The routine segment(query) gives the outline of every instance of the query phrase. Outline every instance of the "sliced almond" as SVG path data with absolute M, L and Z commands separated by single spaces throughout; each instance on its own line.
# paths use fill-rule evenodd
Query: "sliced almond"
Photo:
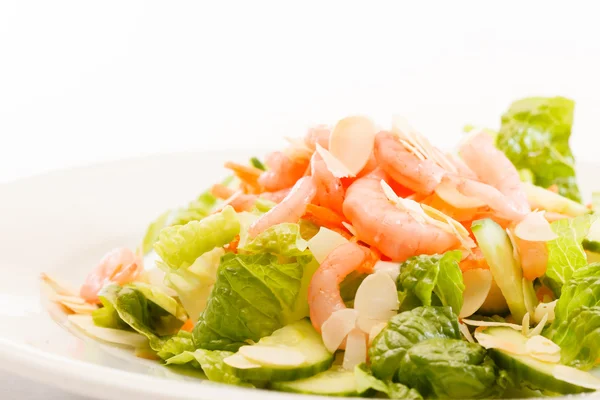
M 354 236 L 357 236 L 357 232 L 353 225 L 350 224 L 344 221 L 342 221 L 342 225 Z
M 228 357 L 223 360 L 226 364 L 232 367 L 239 369 L 247 369 L 260 368 L 261 365 L 254 363 L 247 359 L 239 353 L 237 353 Z
M 64 302 L 73 304 L 77 304 L 82 305 L 89 304 L 82 298 L 78 296 L 72 296 L 60 295 L 56 294 L 52 299 L 54 301 L 62 303 Z
M 355 329 L 349 333 L 347 338 L 346 347 L 343 360 L 343 368 L 347 370 L 353 370 L 355 366 L 365 362 L 367 357 L 367 338 L 365 333 L 358 329 Z
M 520 331 L 522 330 L 522 326 L 516 324 L 504 322 L 486 321 L 481 321 L 466 319 L 462 319 L 462 322 L 468 325 L 482 327 L 507 327 Z
M 95 325 L 91 316 L 85 315 L 69 315 L 68 318 L 69 322 L 86 333 L 88 335 L 96 339 L 99 339 L 107 342 L 135 347 L 142 347 L 147 346 L 148 340 L 143 336 L 137 333 L 133 332 L 116 329 L 99 327 Z
M 467 325 L 464 324 L 459 322 L 459 329 L 462 334 L 468 342 L 473 343 L 475 343 L 475 341 L 468 328 Z
M 369 333 L 369 334 L 368 340 L 369 346 L 378 334 L 387 326 L 387 322 L 382 322 L 377 324 L 372 327 Z
M 463 292 L 463 305 L 459 314 L 459 318 L 465 318 L 475 313 L 485 301 L 491 289 L 493 277 L 490 271 L 485 269 L 473 269 L 463 272 L 463 282 L 465 286 L 465 290 Z
M 527 336 L 529 332 L 530 322 L 530 316 L 529 312 L 526 312 L 522 320 L 522 328 L 521 333 L 525 336 Z
M 521 346 L 511 342 L 502 339 L 498 337 L 483 333 L 483 332 L 475 331 L 475 338 L 479 344 L 483 347 L 487 349 L 491 349 L 493 348 L 501 350 L 514 354 L 526 354 L 527 352 L 524 345 Z
M 72 311 L 76 314 L 92 314 L 98 307 L 95 305 L 87 303 L 83 304 L 67 302 L 68 301 L 61 301 L 59 303 Z
M 59 280 L 46 274 L 47 273 L 42 273 L 40 277 L 42 282 L 43 282 L 55 293 L 59 295 L 72 296 L 78 296 L 78 290 L 74 286 L 67 282 Z
M 363 116 L 351 116 L 338 121 L 331 134 L 329 140 L 329 152 L 336 158 L 354 175 L 358 174 L 364 167 L 367 163 L 373 151 L 375 136 L 377 132 L 377 128 L 371 119 Z
M 303 139 L 294 138 L 288 137 L 283 138 L 291 145 L 284 150 L 284 154 L 286 154 L 289 158 L 297 160 L 300 159 L 310 159 L 312 155 L 313 151 L 308 147 Z
M 303 364 L 306 360 L 306 356 L 299 351 L 291 348 L 273 346 L 257 345 L 252 346 L 243 346 L 239 348 L 239 354 L 251 362 L 266 366 L 294 367 Z
M 540 322 L 546 317 L 546 322 L 553 322 L 555 318 L 555 309 L 558 299 L 548 303 L 541 303 L 535 308 L 534 315 L 534 321 Z
M 331 315 L 322 325 L 321 329 L 323 341 L 327 349 L 332 353 L 336 351 L 349 333 L 351 331 L 356 328 L 356 321 L 359 313 L 353 309 L 343 309 L 333 312 Z
M 322 226 L 316 235 L 311 238 L 308 242 L 308 247 L 319 264 L 321 264 L 332 251 L 341 245 L 348 243 L 348 240 L 338 233 Z
M 396 314 L 399 306 L 398 295 L 395 282 L 388 273 L 378 272 L 370 275 L 363 280 L 356 293 L 354 301 L 354 308 L 358 313 L 357 326 L 366 333 L 369 333 L 373 326 L 388 320 Z
M 544 211 L 535 211 L 526 215 L 524 219 L 519 222 L 514 229 L 514 233 L 519 239 L 530 241 L 542 241 L 544 242 L 556 239 L 558 236 L 552 229 L 549 222 L 546 219 L 544 215 Z
M 316 146 L 316 150 L 323 159 L 326 165 L 328 170 L 337 178 L 353 177 L 357 174 L 354 173 L 339 160 L 328 151 L 318 144 Z
M 562 365 L 556 365 L 553 370 L 553 376 L 558 379 L 578 386 L 584 387 L 589 389 L 600 390 L 600 379 L 587 372 L 571 367 L 566 366 Z
M 380 260 L 375 263 L 373 268 L 376 273 L 387 273 L 391 277 L 394 282 L 396 281 L 399 275 L 400 271 L 400 264 L 395 262 L 383 261 Z
M 537 324 L 535 328 L 529 331 L 528 336 L 532 336 L 539 335 L 541 334 L 545 325 L 548 320 L 548 314 L 545 314 L 542 318 L 540 322 Z
M 529 355 L 541 361 L 552 363 L 556 363 L 560 362 L 561 356 L 561 351 L 560 347 L 553 342 L 546 338 L 540 335 L 536 335 L 527 340 L 525 346 L 527 351 Z

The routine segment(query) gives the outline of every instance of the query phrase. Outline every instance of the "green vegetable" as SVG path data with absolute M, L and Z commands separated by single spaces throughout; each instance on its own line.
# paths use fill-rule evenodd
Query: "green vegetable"
M 256 157 L 252 157 L 250 160 L 251 163 L 254 167 L 259 169 L 263 171 L 266 171 L 266 168 L 264 164 Z
M 92 312 L 93 321 L 96 326 L 108 328 L 127 330 L 131 330 L 128 324 L 121 319 L 112 302 L 116 297 L 116 296 L 121 289 L 119 285 L 111 285 L 104 288 L 99 298 L 102 304 L 102 307 Z
M 153 248 L 154 243 L 158 240 L 160 232 L 163 228 L 167 226 L 169 218 L 171 214 L 170 209 L 162 214 L 158 217 L 149 225 L 142 241 L 142 250 L 143 254 L 149 253 Z
M 288 325 L 274 332 L 269 336 L 264 337 L 254 345 L 242 347 L 235 355 L 225 359 L 225 363 L 231 366 L 236 376 L 244 380 L 277 382 L 278 381 L 288 381 L 310 377 L 330 368 L 334 357 L 325 347 L 320 334 L 316 332 L 308 320 L 304 319 Z M 303 357 L 294 364 L 279 356 L 273 357 L 273 352 L 277 350 L 298 353 Z
M 297 256 L 310 253 L 306 251 L 307 247 L 307 241 L 302 238 L 300 232 L 300 226 L 295 223 L 283 223 L 270 227 L 250 241 L 237 248 L 241 251 L 251 253 L 271 253 L 286 256 Z
M 489 353 L 499 367 L 505 369 L 512 377 L 515 382 L 521 382 L 525 381 L 551 392 L 566 394 L 571 394 L 592 391 L 561 379 L 554 374 L 554 369 L 557 364 L 548 363 L 540 361 L 526 354 L 515 354 L 499 349 L 490 349 Z M 524 348 L 528 338 L 512 328 L 504 327 L 493 327 L 482 331 L 485 333 L 499 338 L 518 347 Z
M 176 315 L 169 313 L 174 310 L 170 308 L 172 298 L 165 294 L 160 292 L 155 288 L 150 292 L 145 293 L 137 287 L 132 285 L 123 287 L 116 285 L 110 285 L 102 290 L 99 296 L 103 303 L 110 303 L 118 315 L 120 319 L 135 331 L 147 337 L 151 348 L 155 351 L 160 351 L 166 341 L 165 336 L 169 336 L 177 333 L 184 322 L 179 318 L 183 316 L 176 307 L 175 311 Z M 163 308 L 166 304 L 170 311 Z M 149 297 L 145 296 L 149 293 Z
M 193 351 L 185 351 L 166 360 L 166 365 L 183 365 L 188 364 L 197 368 L 201 368 L 209 380 L 217 382 L 252 387 L 250 383 L 245 383 L 235 375 L 232 368 L 222 361 L 234 353 L 226 351 L 213 351 L 201 349 Z
M 520 100 L 512 104 L 509 109 L 502 117 L 502 124 L 497 139 L 497 147 L 502 150 L 515 166 L 519 169 L 527 168 L 533 173 L 536 185 L 546 187 L 557 184 L 560 194 L 573 200 L 580 202 L 581 198 L 576 181 L 573 155 L 569 147 L 569 141 L 573 120 L 574 102 L 568 99 L 560 97 L 548 98 L 534 97 Z
M 535 177 L 531 171 L 530 169 L 524 168 L 518 170 L 519 175 L 520 179 L 522 182 L 533 183 L 535 179 Z
M 546 189 L 532 184 L 528 182 L 523 182 L 521 185 L 532 208 L 537 208 L 570 216 L 577 216 L 589 213 L 589 209 L 584 205 Z
M 157 353 L 157 354 L 161 359 L 166 360 L 185 352 L 193 352 L 195 349 L 193 342 L 192 336 L 191 332 L 184 331 L 180 331 L 175 335 L 168 339 Z
M 206 191 L 196 198 L 196 199 L 189 203 L 187 207 L 176 210 L 173 214 L 170 225 L 174 226 L 187 224 L 188 222 L 201 220 L 209 215 L 212 211 L 217 202 L 217 198 L 210 193 L 210 191 Z
M 506 231 L 495 222 L 490 219 L 476 220 L 472 225 L 472 231 L 476 238 L 485 259 L 489 266 L 495 282 L 499 287 L 515 320 L 520 322 L 527 311 L 524 298 L 522 268 L 518 260 L 514 258 L 513 247 Z
M 192 221 L 184 225 L 168 227 L 162 230 L 158 240 L 154 246 L 157 253 L 168 267 L 174 270 L 190 266 L 203 254 L 217 247 L 221 247 L 231 242 L 240 232 L 240 224 L 236 214 L 232 207 L 227 206 L 220 212 L 207 217 L 199 221 Z
M 580 369 L 588 370 L 594 367 L 600 357 L 600 306 L 596 306 L 590 307 L 582 306 L 570 312 L 568 318 L 558 323 L 551 338 L 555 343 L 561 347 L 561 363 Z
M 280 391 L 327 396 L 358 397 L 364 395 L 369 388 L 360 393 L 354 371 L 345 370 L 339 367 L 334 367 L 328 370 L 307 378 L 292 381 L 274 382 L 272 388 Z
M 217 274 L 217 279 L 207 303 L 194 329 L 194 341 L 197 347 L 213 350 L 226 350 L 235 351 L 248 339 L 256 341 L 287 324 L 308 316 L 307 294 L 310 278 L 319 264 L 309 255 L 287 258 L 272 254 L 264 253 L 249 255 L 228 253 L 222 257 Z
M 486 354 L 486 350 L 477 344 L 455 339 L 441 338 L 435 338 L 420 342 L 408 349 L 401 363 L 397 375 L 399 382 L 416 389 L 426 397 L 462 399 L 475 398 L 488 398 L 501 393 L 503 388 L 496 385 L 498 370 L 493 361 Z
M 583 238 L 582 244 L 583 248 L 588 252 L 599 254 L 600 252 L 600 223 L 596 219 L 591 225 L 588 233 L 584 239 Z M 589 259 L 588 257 L 588 262 L 592 262 Z M 595 213 L 599 213 L 596 210 Z
M 598 218 L 596 215 L 588 214 L 572 218 L 559 220 L 551 223 L 552 230 L 558 235 L 558 238 L 547 243 L 548 253 L 548 262 L 546 276 L 559 284 L 563 284 L 567 282 L 575 271 L 587 265 L 587 258 L 581 242 L 587 235 L 592 225 Z
M 371 368 L 374 376 L 380 379 L 389 380 L 395 375 L 407 350 L 420 341 L 432 338 L 444 338 L 459 339 L 461 336 L 458 325 L 458 320 L 450 307 L 439 307 L 425 306 L 403 312 L 391 318 L 386 327 L 375 337 L 368 350 L 371 363 Z
M 354 370 L 355 383 L 359 393 L 366 393 L 370 391 L 375 391 L 386 394 L 391 399 L 402 399 L 421 400 L 423 399 L 419 392 L 400 383 L 389 381 L 385 382 L 374 377 L 365 363 L 357 365 Z
M 462 280 L 462 273 L 458 264 L 461 259 L 461 251 L 451 251 L 441 255 L 428 256 L 426 255 L 412 257 L 400 265 L 400 274 L 397 281 L 397 285 L 401 292 L 399 296 L 404 301 L 412 295 L 417 297 L 422 305 L 432 305 L 432 295 L 436 295 L 442 305 L 451 307 L 455 314 L 459 314 L 463 301 L 462 293 L 465 287 Z M 402 309 L 407 309 L 406 304 L 401 304 Z

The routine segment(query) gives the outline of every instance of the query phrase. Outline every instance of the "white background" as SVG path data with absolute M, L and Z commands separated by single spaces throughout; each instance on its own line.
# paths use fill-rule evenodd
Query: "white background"
M 350 113 L 370 114 L 384 123 L 391 113 L 405 114 L 412 124 L 443 146 L 455 144 L 465 123 L 475 123 L 495 127 L 510 101 L 528 95 L 564 95 L 577 100 L 574 148 L 578 159 L 596 160 L 600 109 L 600 26 L 594 2 L 506 1 L 381 2 L 319 1 L 278 2 L 94 1 L 0 1 L 0 182 L 56 168 L 166 151 L 209 150 L 219 148 L 262 148 L 280 146 L 282 135 L 299 136 L 311 123 L 330 122 Z M 10 398 L 67 397 L 5 376 L 0 381 Z

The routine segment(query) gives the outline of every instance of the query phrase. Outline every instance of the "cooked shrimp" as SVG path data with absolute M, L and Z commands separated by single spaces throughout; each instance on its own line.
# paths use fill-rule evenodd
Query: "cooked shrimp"
M 239 164 L 232 162 L 226 162 L 224 166 L 228 169 L 232 170 L 237 177 L 241 180 L 240 188 L 244 189 L 244 193 L 249 193 L 253 194 L 262 192 L 263 190 L 258 180 L 263 171 L 255 167 Z
M 346 308 L 343 299 L 341 298 L 339 286 L 346 276 L 352 272 L 361 268 L 363 264 L 369 262 L 371 254 L 368 248 L 359 245 L 355 243 L 349 242 L 334 249 L 326 258 L 317 270 L 313 275 L 308 290 L 308 300 L 310 312 L 310 319 L 315 329 L 321 333 L 321 327 L 326 320 L 330 317 L 333 312 Z
M 406 148 L 401 142 L 399 137 L 393 133 L 382 131 L 377 134 L 375 140 L 375 156 L 381 168 L 394 180 L 402 185 L 419 193 L 429 194 L 433 192 L 447 173 L 447 171 L 432 160 L 422 159 Z
M 340 179 L 335 177 L 329 170 L 325 162 L 319 153 L 315 152 L 311 159 L 311 169 L 313 178 L 317 188 L 316 201 L 319 205 L 330 209 L 339 214 L 343 213 L 342 209 L 344 198 L 344 189 Z
M 225 203 L 215 211 L 220 211 L 226 205 L 230 205 L 238 212 L 252 210 L 256 202 L 259 197 L 276 203 L 281 202 L 289 192 L 289 189 L 285 189 L 277 192 L 264 192 L 259 195 L 247 194 L 240 191 L 236 191 L 222 184 L 215 184 L 211 189 L 211 194 L 218 198 L 225 200 Z
M 318 144 L 325 149 L 329 149 L 329 139 L 331 132 L 330 128 L 326 125 L 318 125 L 309 129 L 304 139 L 304 143 L 305 143 L 307 147 L 314 151 L 316 149 L 316 145 Z
M 89 303 L 99 303 L 98 294 L 103 287 L 110 282 L 122 285 L 136 280 L 143 271 L 143 264 L 141 259 L 128 248 L 116 248 L 105 255 L 91 273 L 87 277 L 80 290 L 80 296 Z
M 478 177 L 481 181 L 497 189 L 505 196 L 505 200 L 513 210 L 523 216 L 531 211 L 527 198 L 522 186 L 518 172 L 515 167 L 502 151 L 495 147 L 492 136 L 482 132 L 473 137 L 461 146 L 460 151 L 460 155 L 467 165 Z
M 272 152 L 267 157 L 264 163 L 268 166 L 268 170 L 263 172 L 258 179 L 258 183 L 267 191 L 276 191 L 292 187 L 306 172 L 308 165 L 308 160 L 302 159 L 293 160 L 285 154 L 281 152 Z
M 489 269 L 489 266 L 486 261 L 480 249 L 476 248 L 471 250 L 471 254 L 469 254 L 466 258 L 459 262 L 459 266 L 462 272 L 473 269 Z
M 529 241 L 518 238 L 515 234 L 513 237 L 514 243 L 518 250 L 524 277 L 529 280 L 532 281 L 539 277 L 543 276 L 546 272 L 548 260 L 548 250 L 545 242 L 541 241 Z
M 277 205 L 262 216 L 251 225 L 248 231 L 250 237 L 254 237 L 265 230 L 274 225 L 286 222 L 297 223 L 305 212 L 307 205 L 314 199 L 316 192 L 316 186 L 312 177 L 305 177 L 298 180 L 288 195 Z
M 380 182 L 386 175 L 380 170 L 375 170 L 370 174 L 357 180 L 348 188 L 343 206 L 344 214 L 350 221 L 354 227 L 360 240 L 373 246 L 395 261 L 403 261 L 414 255 L 442 253 L 452 248 L 459 246 L 459 241 L 454 235 L 438 227 L 417 221 L 407 212 L 399 209 L 390 203 L 383 191 Z

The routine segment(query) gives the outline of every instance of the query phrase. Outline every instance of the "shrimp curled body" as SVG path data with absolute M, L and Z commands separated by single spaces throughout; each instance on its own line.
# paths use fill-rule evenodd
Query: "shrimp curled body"
M 350 221 L 356 230 L 359 239 L 377 248 L 384 254 L 395 261 L 403 261 L 412 256 L 424 254 L 430 254 L 442 253 L 454 247 L 458 246 L 459 242 L 454 235 L 438 227 L 415 220 L 408 212 L 401 210 L 390 203 L 383 191 L 380 182 L 385 176 L 380 170 L 376 170 L 370 174 L 354 182 L 347 190 L 344 205 L 344 214 Z
M 308 290 L 308 300 L 310 311 L 310 319 L 315 329 L 320 332 L 323 324 L 331 315 L 334 312 L 346 308 L 340 293 L 339 285 L 347 275 L 356 270 L 369 261 L 371 254 L 369 249 L 352 242 L 348 242 L 335 248 L 327 257 L 313 275 Z
M 98 294 L 103 287 L 110 282 L 122 285 L 136 280 L 143 271 L 143 264 L 140 258 L 127 248 L 116 248 L 105 255 L 91 273 L 87 277 L 80 290 L 80 296 L 89 303 L 99 303 Z

